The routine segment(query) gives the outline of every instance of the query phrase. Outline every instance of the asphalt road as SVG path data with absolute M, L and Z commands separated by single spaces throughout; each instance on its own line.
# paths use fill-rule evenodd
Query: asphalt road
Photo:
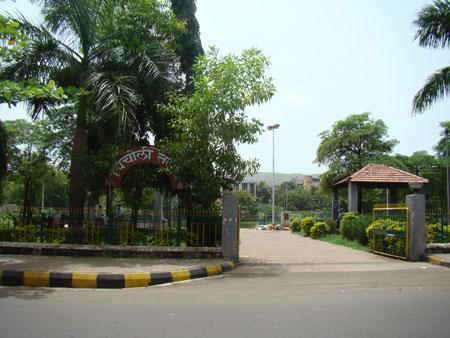
M 252 239 L 253 233 L 246 233 L 243 237 L 246 264 L 223 276 L 171 285 L 137 289 L 109 290 L 41 289 L 0 287 L 0 337 L 241 337 L 450 337 L 450 269 L 423 263 L 410 263 L 357 253 L 353 262 L 350 251 L 341 261 L 338 257 L 330 257 L 330 261 L 311 262 L 291 259 L 279 262 L 269 257 L 265 260 L 260 256 L 253 259 L 252 252 L 244 242 Z M 262 238 L 265 246 L 277 242 L 276 238 L 266 234 Z M 328 249 L 336 253 L 334 247 L 320 246 L 320 251 Z

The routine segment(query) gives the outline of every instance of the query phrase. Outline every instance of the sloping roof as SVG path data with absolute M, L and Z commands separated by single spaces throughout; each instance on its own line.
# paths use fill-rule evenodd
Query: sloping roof
M 396 184 L 401 183 L 405 184 L 412 183 L 420 183 L 425 184 L 429 183 L 428 179 L 391 167 L 381 164 L 369 164 L 364 167 L 353 174 L 342 180 L 334 184 L 333 186 L 337 186 L 347 182 L 374 183 Z

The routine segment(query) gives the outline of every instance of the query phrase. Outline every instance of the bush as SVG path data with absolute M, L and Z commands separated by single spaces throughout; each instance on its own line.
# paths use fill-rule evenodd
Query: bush
M 14 230 L 14 239 L 12 240 L 19 242 L 33 242 L 37 241 L 37 230 L 36 226 L 32 225 L 28 225 L 28 226 L 15 227 Z
M 315 239 L 317 238 L 324 237 L 324 236 L 329 234 L 330 230 L 330 229 L 326 223 L 322 221 L 314 223 L 314 224 L 310 231 L 310 236 Z
M 326 218 L 322 220 L 327 224 L 330 230 L 330 232 L 333 232 L 335 229 L 336 225 L 336 221 L 331 217 L 326 217 Z
M 434 224 L 427 224 L 426 227 L 426 242 L 429 243 L 437 243 L 448 242 L 450 238 L 450 226 L 443 226 L 441 229 L 441 224 L 437 223 L 432 223 Z M 443 229 L 443 233 L 442 235 L 442 231 Z
M 301 219 L 299 218 L 295 218 L 291 221 L 290 226 L 290 228 L 292 232 L 300 232 L 301 230 Z
M 311 229 L 314 225 L 314 218 L 312 217 L 306 217 L 301 220 L 301 229 L 305 236 L 309 238 L 310 234 Z
M 343 218 L 340 224 L 340 232 L 343 238 L 354 241 L 358 241 L 361 245 L 367 245 L 369 240 L 367 236 L 366 230 L 371 223 L 372 219 L 370 216 L 357 215 L 359 214 L 352 212 L 348 212 L 350 213 L 345 213 Z
M 340 222 L 340 232 L 343 237 L 343 238 L 351 240 L 355 240 L 354 239 L 352 235 L 351 227 L 352 221 L 358 217 L 358 214 L 354 212 L 347 212 L 346 214 L 345 212 Z

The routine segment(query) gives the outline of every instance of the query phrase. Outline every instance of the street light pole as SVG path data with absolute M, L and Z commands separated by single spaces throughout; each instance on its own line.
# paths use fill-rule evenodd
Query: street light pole
M 268 130 L 273 132 L 273 162 L 272 181 L 272 225 L 275 226 L 275 156 L 274 137 L 275 129 L 278 129 L 280 125 L 279 124 L 275 124 L 267 127 Z
M 448 135 L 449 131 L 447 126 L 444 130 L 445 139 L 446 143 L 446 166 L 447 186 L 447 224 L 450 224 L 450 190 L 449 171 L 449 163 L 448 144 Z

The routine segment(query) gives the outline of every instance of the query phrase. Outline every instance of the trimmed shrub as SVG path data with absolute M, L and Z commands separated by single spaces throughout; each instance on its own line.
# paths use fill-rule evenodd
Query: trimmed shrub
M 314 225 L 314 218 L 312 217 L 306 217 L 301 220 L 301 229 L 305 236 L 309 238 L 310 234 L 311 229 Z
M 325 222 L 322 221 L 314 223 L 314 224 L 310 231 L 310 236 L 315 239 L 318 238 L 323 237 L 329 234 L 330 230 L 330 229 L 326 223 L 326 222 Z
M 301 219 L 299 218 L 295 218 L 291 221 L 290 226 L 290 228 L 292 232 L 300 232 L 301 230 Z
M 345 213 L 340 225 L 340 232 L 343 238 L 354 241 L 358 241 L 361 245 L 368 245 L 368 239 L 366 231 L 373 219 L 369 216 L 359 215 L 354 212 Z
M 340 232 L 344 239 L 354 240 L 353 235 L 352 237 L 351 226 L 352 220 L 356 219 L 358 216 L 358 214 L 354 212 L 347 212 L 346 214 L 345 212 L 340 222 Z

